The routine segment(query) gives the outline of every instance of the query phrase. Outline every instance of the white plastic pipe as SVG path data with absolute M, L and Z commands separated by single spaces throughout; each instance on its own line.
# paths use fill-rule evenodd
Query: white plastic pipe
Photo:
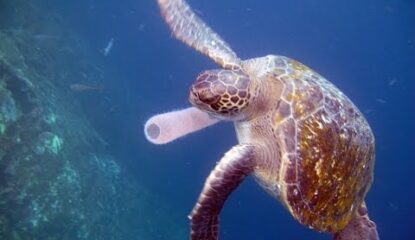
M 184 109 L 165 113 L 156 115 L 150 118 L 146 123 L 144 129 L 145 135 L 147 140 L 155 144 L 163 144 L 168 143 L 178 138 L 188 134 L 202 129 L 214 124 L 220 120 L 213 118 L 206 113 L 194 107 Z

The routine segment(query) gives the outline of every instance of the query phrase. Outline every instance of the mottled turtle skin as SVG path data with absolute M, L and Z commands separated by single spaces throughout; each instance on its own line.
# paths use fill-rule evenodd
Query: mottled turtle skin
M 378 239 L 375 224 L 369 219 L 364 201 L 373 179 L 374 157 L 374 138 L 371 130 L 363 115 L 351 101 L 338 88 L 314 71 L 300 63 L 287 57 L 271 55 L 241 61 L 227 44 L 200 19 L 183 0 L 158 0 L 161 11 L 176 38 L 206 55 L 220 65 L 223 69 L 209 70 L 201 73 L 190 89 L 189 101 L 197 108 L 208 113 L 211 117 L 234 122 L 239 144 L 226 153 L 209 176 L 196 205 L 190 215 L 191 223 L 191 240 L 214 240 L 218 238 L 219 220 L 218 216 L 225 201 L 231 192 L 240 184 L 247 175 L 252 174 L 261 186 L 270 194 L 279 200 L 301 224 L 316 230 L 333 233 L 336 239 Z

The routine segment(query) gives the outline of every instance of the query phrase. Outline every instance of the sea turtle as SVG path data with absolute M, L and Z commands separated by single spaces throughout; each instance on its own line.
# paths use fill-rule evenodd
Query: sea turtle
M 191 47 L 205 54 L 222 67 L 222 69 L 203 71 L 190 88 L 189 101 L 196 107 L 158 115 L 152 118 L 146 123 L 145 130 L 147 138 L 154 143 L 165 143 L 190 132 L 195 131 L 215 123 L 219 120 L 229 120 L 234 122 L 239 144 L 231 148 L 218 163 L 207 179 L 198 200 L 189 217 L 191 222 L 191 240 L 218 240 L 219 222 L 219 214 L 225 201 L 230 194 L 244 179 L 247 175 L 252 174 L 260 185 L 271 195 L 280 201 L 299 223 L 315 230 L 334 234 L 334 239 L 378 239 L 376 225 L 369 218 L 364 199 L 372 183 L 374 164 L 374 137 L 368 124 L 361 112 L 338 88 L 314 71 L 302 64 L 290 58 L 272 55 L 245 60 L 240 60 L 227 43 L 208 27 L 192 10 L 184 0 L 158 0 L 162 15 L 176 37 Z

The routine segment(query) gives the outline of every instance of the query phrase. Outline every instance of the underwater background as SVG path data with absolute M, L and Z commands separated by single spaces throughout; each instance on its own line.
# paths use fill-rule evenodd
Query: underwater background
M 188 216 L 210 171 L 225 152 L 237 142 L 231 123 L 221 123 L 166 145 L 156 146 L 146 141 L 143 132 L 144 121 L 156 113 L 187 107 L 188 88 L 200 71 L 217 67 L 212 61 L 174 39 L 159 13 L 155 0 L 84 0 L 80 1 L 46 0 L 0 0 L 0 239 L 141 239 L 145 240 L 188 239 Z M 319 1 L 188 0 L 190 4 L 207 23 L 230 44 L 242 59 L 274 54 L 293 58 L 309 66 L 338 86 L 365 114 L 376 136 L 376 161 L 374 182 L 366 200 L 371 218 L 376 222 L 381 239 L 415 239 L 415 153 L 415 0 Z M 331 239 L 330 235 L 317 233 L 298 224 L 281 204 L 269 196 L 249 177 L 228 199 L 221 215 L 220 239 Z

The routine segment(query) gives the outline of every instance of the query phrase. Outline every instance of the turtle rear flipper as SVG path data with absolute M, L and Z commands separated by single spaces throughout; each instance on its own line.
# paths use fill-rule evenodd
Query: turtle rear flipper
M 231 193 L 244 179 L 247 175 L 253 171 L 254 164 L 254 151 L 252 146 L 246 145 L 237 145 L 227 152 L 223 158 L 218 163 L 215 168 L 210 174 L 199 197 L 198 201 L 192 211 L 189 217 L 191 221 L 191 240 L 214 240 L 218 239 L 219 223 L 218 217 L 225 201 Z
M 344 229 L 338 233 L 335 234 L 333 239 L 336 240 L 380 240 L 376 228 L 376 224 L 372 221 L 369 218 L 365 204 L 363 203 L 356 212 L 354 217 Z

